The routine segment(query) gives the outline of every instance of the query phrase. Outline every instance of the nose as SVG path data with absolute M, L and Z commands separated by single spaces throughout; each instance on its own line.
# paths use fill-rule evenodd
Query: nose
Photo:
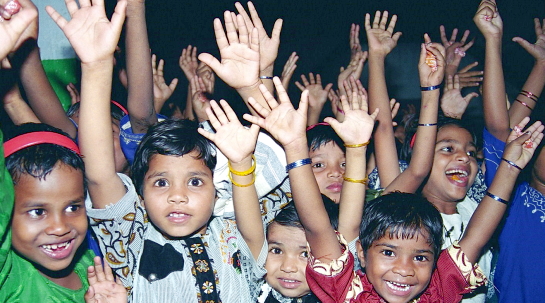
M 395 273 L 400 275 L 404 277 L 410 276 L 414 276 L 415 274 L 414 268 L 412 262 L 413 261 L 408 258 L 398 258 L 395 263 L 392 271 Z
M 298 271 L 297 262 L 297 258 L 292 256 L 289 256 L 285 255 L 282 261 L 282 263 L 280 269 L 284 272 L 289 273 L 293 273 Z
M 169 193 L 168 200 L 169 203 L 174 203 L 176 204 L 181 203 L 185 203 L 188 201 L 188 197 L 186 191 L 188 189 L 183 186 L 171 186 Z
M 45 228 L 45 233 L 49 235 L 60 236 L 66 235 L 67 234 L 71 231 L 71 227 L 69 223 L 69 219 L 64 216 L 61 214 L 54 214 L 49 216 L 49 221 L 48 219 L 46 230 Z
M 466 151 L 462 150 L 456 154 L 457 158 L 456 157 L 457 161 L 460 161 L 464 163 L 468 163 L 470 161 L 470 157 L 467 153 Z
M 344 169 L 338 165 L 333 165 L 331 166 L 330 166 L 328 174 L 329 177 L 336 178 L 342 177 L 344 173 Z

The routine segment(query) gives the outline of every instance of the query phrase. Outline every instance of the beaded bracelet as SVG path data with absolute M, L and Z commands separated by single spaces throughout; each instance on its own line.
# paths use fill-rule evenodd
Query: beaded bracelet
M 355 183 L 367 184 L 368 180 L 368 177 L 366 177 L 363 179 L 354 179 L 346 177 L 343 177 L 343 180 L 348 182 Z
M 235 182 L 232 177 L 230 173 L 229 172 L 228 176 L 232 184 L 238 187 L 247 187 L 252 185 L 255 183 L 256 177 L 254 173 L 253 176 L 252 181 L 248 184 L 240 184 Z
M 287 172 L 292 169 L 302 166 L 307 165 L 312 163 L 312 160 L 309 158 L 304 158 L 306 159 L 301 159 L 293 162 L 287 165 L 286 168 L 286 172 Z
M 261 76 L 258 78 L 262 79 L 266 79 L 271 80 L 274 78 L 271 76 Z
M 527 104 L 528 103 L 523 102 L 518 99 L 515 99 L 515 101 L 519 102 L 521 104 L 526 107 L 530 110 L 532 110 L 534 109 Z
M 537 101 L 539 98 L 540 97 L 530 92 L 525 90 L 521 90 L 521 92 L 519 94 L 524 96 L 537 102 Z
M 422 87 L 421 85 L 420 90 L 423 91 L 430 91 L 438 89 L 442 86 L 440 85 L 434 85 L 436 86 Z
M 366 146 L 370 144 L 371 140 L 368 141 L 364 143 L 358 144 L 344 144 L 344 147 L 351 148 L 356 148 Z
M 248 170 L 242 172 L 233 170 L 233 169 L 229 160 L 228 163 L 229 170 L 232 174 L 240 176 L 246 176 L 254 172 L 256 168 L 256 159 L 254 155 L 252 155 L 253 164 L 252 165 Z
M 508 205 L 509 203 L 509 201 L 502 199 L 502 198 L 490 193 L 490 191 L 489 193 L 487 190 L 486 195 L 495 200 L 504 204 Z
M 515 163 L 511 161 L 504 158 L 502 158 L 500 159 L 506 162 L 510 165 L 518 169 L 518 170 L 522 170 L 522 168 Z
M 419 123 L 418 126 L 435 126 L 439 123 L 435 122 L 437 123 L 425 123 L 425 124 L 423 123 Z

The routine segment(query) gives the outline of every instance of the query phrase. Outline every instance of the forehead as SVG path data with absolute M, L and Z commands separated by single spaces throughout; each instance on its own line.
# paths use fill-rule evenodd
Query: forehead
M 329 142 L 320 146 L 314 150 L 310 150 L 309 153 L 310 157 L 319 157 L 317 156 L 326 157 L 331 157 L 344 158 L 345 154 L 344 153 L 336 143 L 332 141 Z
M 280 225 L 280 224 L 274 222 L 268 227 L 267 238 L 268 243 L 275 243 L 296 248 L 302 247 L 306 248 L 307 244 L 305 234 L 303 230 L 297 227 Z
M 440 128 L 437 134 L 436 142 L 451 141 L 455 141 L 460 143 L 464 145 L 475 145 L 473 137 L 468 130 L 458 126 L 454 125 L 447 125 Z
M 205 164 L 203 159 L 198 159 L 198 154 L 195 150 L 189 153 L 182 156 L 165 155 L 157 154 L 152 155 L 149 162 L 149 168 L 146 174 L 155 173 L 158 171 L 165 172 L 187 173 L 196 172 L 200 174 L 204 174 L 212 177 L 212 171 Z
M 409 251 L 413 251 L 432 250 L 432 246 L 430 242 L 430 236 L 428 230 L 421 230 L 414 231 L 414 233 L 407 231 L 404 232 L 400 230 L 390 234 L 390 230 L 387 230 L 385 234 L 380 238 L 372 242 L 372 246 L 386 245 L 390 245 L 401 249 Z

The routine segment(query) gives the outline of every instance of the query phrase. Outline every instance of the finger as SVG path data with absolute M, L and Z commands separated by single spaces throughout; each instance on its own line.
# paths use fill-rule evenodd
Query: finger
M 367 31 L 371 29 L 370 16 L 370 14 L 368 13 L 365 14 L 364 26 L 366 30 Z
M 270 113 L 270 110 L 266 108 L 256 101 L 253 97 L 249 97 L 248 102 L 248 103 L 259 115 L 263 117 L 267 117 Z M 264 125 L 260 123 L 256 123 L 254 119 L 254 121 L 248 120 L 250 119 L 245 118 L 247 121 L 258 124 L 260 127 L 264 128 Z
M 174 78 L 169 85 L 169 89 L 172 91 L 174 91 L 176 88 L 179 81 L 178 78 Z
M 316 81 L 313 73 L 309 73 L 309 78 L 310 84 L 316 84 Z
M 328 93 L 328 95 L 331 91 L 332 86 L 333 88 L 333 83 L 330 83 L 326 85 L 324 89 L 324 91 L 327 91 Z
M 268 90 L 265 85 L 261 84 L 259 87 L 260 91 L 270 108 L 272 109 L 276 108 L 279 104 L 278 102 Z
M 237 33 L 234 22 L 236 22 L 229 11 L 225 11 L 224 14 L 224 19 L 226 34 L 229 44 L 239 43 L 239 37 Z M 246 30 L 246 34 L 247 36 L 247 32 Z
M 454 28 L 451 35 L 449 42 L 450 45 L 454 43 L 456 40 L 457 35 L 458 33 L 458 29 L 456 28 Z
M 164 76 L 164 60 L 162 59 L 160 59 L 159 62 L 157 69 L 157 74 L 162 77 Z
M 229 123 L 230 121 L 225 113 L 223 107 L 223 103 L 221 107 L 220 106 L 215 100 L 214 102 L 210 102 L 210 104 L 214 114 L 219 122 L 223 125 Z M 226 103 L 224 99 L 223 101 Z M 222 101 L 221 99 L 220 102 Z
M 457 75 L 455 75 L 454 78 L 453 88 L 456 89 L 460 89 L 460 85 L 459 76 Z M 450 74 L 449 77 L 451 77 Z
M 461 48 L 464 49 L 462 50 L 466 51 L 473 46 L 475 39 L 473 39 Z
M 252 21 L 255 27 L 261 30 L 262 28 L 264 31 L 263 25 L 255 7 L 251 1 L 249 1 L 248 4 L 248 9 L 250 13 Z
M 309 92 L 310 91 L 306 90 L 302 92 L 300 99 L 299 106 L 297 110 L 303 117 L 307 117 L 307 113 L 309 102 Z
M 91 303 L 98 302 L 94 299 L 95 293 L 94 288 L 91 284 L 88 289 L 84 296 L 85 302 Z
M 213 22 L 214 27 L 214 31 L 216 39 L 216 42 L 220 51 L 225 48 L 229 46 L 229 41 L 228 41 L 222 24 L 219 18 L 215 18 Z M 201 54 L 199 54 L 199 60 L 203 61 L 201 58 Z M 209 66 L 211 65 L 207 63 Z
M 191 60 L 192 62 L 196 62 L 197 60 L 197 47 L 195 47 L 197 46 L 193 47 L 193 49 L 191 53 Z
M 152 54 L 151 61 L 152 67 L 152 71 L 155 76 L 156 73 L 156 55 L 154 54 Z
M 297 81 L 295 83 L 295 84 L 301 91 L 301 92 L 305 90 L 305 86 L 301 85 L 302 84 Z
M 446 80 L 445 91 L 451 90 L 455 87 L 454 86 L 452 75 L 448 75 Z
M 228 102 L 223 99 L 221 99 L 220 102 L 221 106 L 223 109 L 223 111 L 228 120 L 234 122 L 239 122 L 238 118 L 236 114 L 233 109 L 232 109 L 228 103 Z
M 207 139 L 213 142 L 214 142 L 215 136 L 216 135 L 208 131 L 203 128 L 198 128 L 197 130 L 199 134 L 206 138 Z M 210 108 L 206 108 L 205 110 L 207 113 L 208 114 L 209 110 L 211 114 L 211 112 Z
M 393 120 L 397 115 L 399 111 L 400 105 L 400 103 L 395 101 L 397 100 L 396 99 L 392 99 L 390 100 L 391 110 L 391 116 Z M 392 105 L 393 103 L 393 107 Z
M 397 15 L 394 14 L 391 19 L 387 30 L 389 33 L 393 33 L 394 31 L 395 26 L 397 22 Z
M 274 77 L 273 80 L 274 85 L 277 92 L 280 103 L 291 103 L 291 102 L 287 93 L 281 81 L 278 77 Z M 269 93 L 271 92 L 266 91 L 268 92 L 271 96 L 272 98 L 272 94 Z M 263 84 L 263 87 L 266 89 Z
M 235 6 L 239 14 L 243 16 L 246 26 L 249 29 L 254 27 L 254 25 L 252 21 L 241 3 L 237 2 L 236 1 Z
M 321 76 L 320 74 L 316 74 L 316 84 L 319 84 L 317 85 L 322 86 Z
M 121 33 L 121 32 L 126 15 L 126 13 L 127 1 L 120 1 L 122 0 L 118 1 L 114 9 L 114 13 L 112 15 L 110 23 L 111 23 L 112 27 L 115 31 L 115 32 L 118 37 Z M 103 5 L 103 0 L 102 2 L 102 7 Z
M 301 80 L 303 83 L 305 87 L 309 86 L 310 84 L 305 75 L 303 73 L 301 76 Z
M 62 30 L 67 23 L 68 23 L 66 19 L 58 13 L 55 9 L 50 6 L 46 6 L 46 11 L 52 19 L 58 26 L 61 30 Z
M 92 260 L 94 260 L 94 270 L 96 274 L 96 277 L 98 282 L 105 281 L 105 275 L 102 264 L 102 261 L 100 257 L 96 258 L 96 257 Z
M 375 28 L 379 28 L 379 24 L 381 15 L 381 12 L 380 11 L 376 11 L 375 14 L 372 25 L 372 28 L 377 29 Z
M 386 25 L 388 18 L 388 11 L 384 11 L 381 18 L 380 23 L 379 25 L 380 29 L 384 29 L 384 30 L 386 29 Z
M 469 36 L 470 32 L 469 30 L 465 30 L 463 35 L 460 41 L 463 44 L 465 44 L 467 39 Z
M 534 18 L 534 26 L 536 37 L 542 34 L 543 32 L 543 30 L 540 23 L 538 18 Z M 544 28 L 545 26 L 545 21 L 544 23 Z
M 533 44 L 532 44 L 526 40 L 520 37 L 515 37 L 511 40 L 515 42 L 516 42 L 521 46 L 528 52 L 531 54 L 532 54 L 533 46 Z
M 111 268 L 107 262 L 104 262 L 104 271 L 105 279 L 108 281 L 112 281 L 112 283 L 115 279 Z
M 271 36 L 271 39 L 277 41 L 281 40 L 280 39 L 280 36 L 283 24 L 283 19 L 277 19 L 275 22 Z
M 265 121 L 263 118 L 254 116 L 246 113 L 244 114 L 243 115 L 243 119 L 253 124 L 260 126 L 260 127 L 265 129 Z M 254 99 L 250 97 L 256 104 L 258 102 Z M 259 113 L 255 108 L 254 109 L 255 111 Z
M 206 64 L 211 67 L 213 71 L 217 73 L 221 71 L 222 66 L 220 62 L 214 57 L 210 54 L 206 53 L 202 53 L 198 55 L 198 59 L 202 62 Z
M 442 25 L 440 25 L 440 32 L 441 40 L 444 45 L 449 46 L 450 44 L 451 43 L 447 40 L 446 36 L 445 27 Z
M 243 18 L 240 14 L 236 16 L 236 22 L 238 25 L 238 33 L 239 41 L 241 44 L 248 45 L 249 41 L 248 29 L 245 24 Z
M 470 64 L 463 68 L 458 71 L 458 73 L 464 73 L 468 71 L 479 64 L 478 63 L 477 61 L 475 62 Z
M 475 92 L 471 93 L 470 93 L 464 97 L 464 99 L 469 105 L 469 103 L 474 97 L 478 97 L 478 94 Z
M 376 120 L 376 118 L 379 112 L 379 108 L 376 108 L 372 114 L 369 116 L 374 120 Z

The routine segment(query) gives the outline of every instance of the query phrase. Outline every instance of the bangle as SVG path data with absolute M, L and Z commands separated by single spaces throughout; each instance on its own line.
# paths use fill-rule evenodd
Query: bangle
M 254 173 L 253 176 L 252 181 L 248 184 L 240 184 L 235 182 L 232 177 L 230 173 L 228 175 L 230 180 L 232 184 L 238 187 L 247 187 L 253 185 L 255 182 L 256 177 Z
M 233 170 L 233 169 L 229 160 L 228 163 L 229 170 L 232 174 L 240 176 L 246 176 L 254 172 L 256 168 L 256 159 L 254 155 L 252 155 L 253 164 L 252 165 L 248 170 L 242 172 Z
M 492 194 L 491 193 L 487 191 L 486 194 L 486 195 L 495 200 L 504 204 L 508 205 L 509 203 L 509 201 L 502 199 L 502 198 Z
M 346 177 L 343 177 L 343 180 L 348 182 L 355 183 L 367 184 L 368 178 L 368 177 L 363 178 L 365 179 L 354 179 Z
M 266 79 L 271 80 L 274 78 L 271 76 L 261 76 L 258 78 L 262 79 Z
M 530 110 L 532 110 L 534 109 L 527 104 L 528 103 L 523 102 L 518 99 L 514 100 L 518 102 L 521 104 L 526 107 Z
M 309 158 L 304 158 L 306 159 L 301 159 L 293 162 L 287 165 L 286 168 L 286 172 L 287 172 L 292 169 L 302 166 L 307 165 L 312 163 L 312 160 Z
M 511 161 L 504 158 L 502 158 L 500 159 L 506 162 L 510 165 L 518 169 L 518 170 L 522 170 L 522 168 L 515 163 Z
M 423 91 L 430 91 L 434 90 L 439 89 L 441 85 L 440 84 L 438 85 L 433 86 L 425 87 L 420 86 L 420 90 Z
M 537 101 L 539 97 L 539 96 L 536 95 L 530 92 L 525 90 L 521 90 L 521 92 L 519 94 L 524 96 L 537 102 Z
M 370 144 L 370 140 L 364 143 L 358 144 L 344 144 L 344 147 L 349 148 L 355 148 L 362 147 L 366 146 Z
M 435 122 L 437 123 L 419 123 L 418 126 L 435 126 L 439 123 Z

